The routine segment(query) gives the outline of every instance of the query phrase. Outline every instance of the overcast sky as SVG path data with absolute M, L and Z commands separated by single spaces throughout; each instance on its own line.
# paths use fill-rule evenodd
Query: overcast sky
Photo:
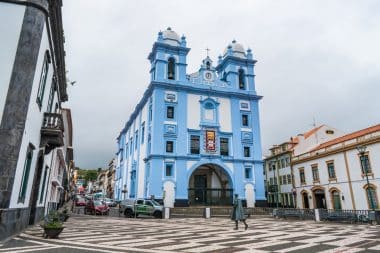
M 63 0 L 63 21 L 65 32 L 66 63 L 69 78 L 77 83 L 69 88 L 69 101 L 65 106 L 71 108 L 74 127 L 74 145 L 76 165 L 83 168 L 106 167 L 116 152 L 116 138 L 149 84 L 149 62 L 147 58 L 159 31 L 170 27 L 180 35 L 184 34 L 191 50 L 188 56 L 188 73 L 196 72 L 206 54 L 205 47 L 211 48 L 210 55 L 215 62 L 226 46 L 234 39 L 252 49 L 256 60 L 256 91 L 265 97 L 260 101 L 260 112 L 263 154 L 272 145 L 286 141 L 289 137 L 306 131 L 312 127 L 314 117 L 317 125 L 326 124 L 348 133 L 380 123 L 380 49 L 380 1 L 332 0 L 279 0 L 232 0 L 228 1 L 182 0 L 141 0 L 137 1 L 115 0 Z

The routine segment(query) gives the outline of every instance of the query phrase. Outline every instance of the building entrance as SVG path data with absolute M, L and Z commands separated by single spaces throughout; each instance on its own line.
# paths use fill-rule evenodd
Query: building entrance
M 188 194 L 189 204 L 192 205 L 228 205 L 232 204 L 233 196 L 232 182 L 228 174 L 220 166 L 213 164 L 205 164 L 197 168 L 190 177 L 189 182 Z
M 314 194 L 315 204 L 315 208 L 320 209 L 326 209 L 326 200 L 324 190 L 318 189 L 313 192 Z

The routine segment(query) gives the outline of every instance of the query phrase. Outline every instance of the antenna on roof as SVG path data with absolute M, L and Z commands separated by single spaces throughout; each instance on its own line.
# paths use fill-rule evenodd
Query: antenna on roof
M 313 124 L 314 130 L 317 126 L 316 125 L 316 121 L 314 115 L 313 118 Z M 315 132 L 316 144 L 318 144 L 318 137 L 317 130 L 315 130 Z

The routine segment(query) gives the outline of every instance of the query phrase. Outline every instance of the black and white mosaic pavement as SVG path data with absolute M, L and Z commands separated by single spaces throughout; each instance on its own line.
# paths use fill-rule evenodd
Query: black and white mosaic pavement
M 71 217 L 65 224 L 65 228 L 58 239 L 43 239 L 42 230 L 39 226 L 30 227 L 22 233 L 0 246 L 0 253 L 5 252 L 19 253 L 24 252 L 77 252 L 81 253 L 92 252 L 148 252 L 152 253 L 167 252 L 186 252 L 190 253 L 203 252 L 223 253 L 242 252 L 246 253 L 285 252 L 297 253 L 302 252 L 380 252 L 380 226 L 345 224 L 317 223 L 309 221 L 288 220 L 284 221 L 266 217 L 255 217 L 248 220 L 249 227 L 246 232 L 242 226 L 237 231 L 233 230 L 234 224 L 227 218 L 214 218 L 210 219 L 190 218 L 165 220 L 149 219 L 131 219 L 112 217 L 98 217 L 81 215 Z

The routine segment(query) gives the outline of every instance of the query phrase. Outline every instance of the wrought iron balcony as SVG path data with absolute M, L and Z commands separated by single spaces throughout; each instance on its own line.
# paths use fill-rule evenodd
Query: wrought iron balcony
M 45 147 L 45 154 L 49 153 L 52 149 L 63 146 L 64 145 L 63 132 L 64 131 L 63 120 L 62 115 L 57 113 L 44 113 L 43 124 L 42 122 L 41 133 L 41 147 Z

